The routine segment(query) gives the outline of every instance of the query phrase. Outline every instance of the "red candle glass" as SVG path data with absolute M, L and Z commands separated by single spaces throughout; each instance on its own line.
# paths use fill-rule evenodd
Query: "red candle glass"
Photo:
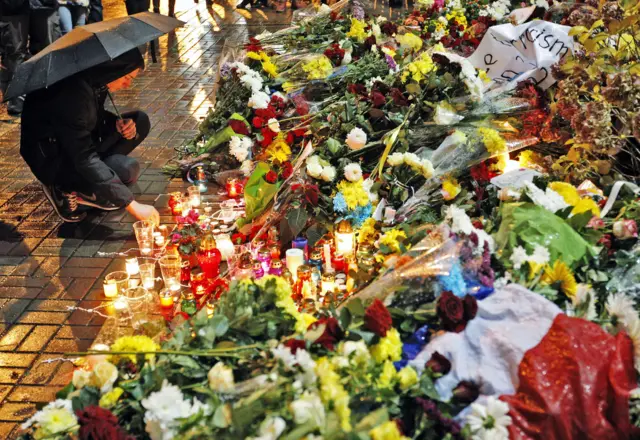
M 182 215 L 183 209 L 182 198 L 182 193 L 178 192 L 174 192 L 170 194 L 168 205 L 171 211 L 172 215 L 177 216 Z
M 219 273 L 219 268 L 221 260 L 221 252 L 217 249 L 215 240 L 211 234 L 208 234 L 202 241 L 199 249 L 197 253 L 198 262 L 207 279 L 212 279 L 218 277 Z
M 198 299 L 205 295 L 209 292 L 209 284 L 205 276 L 205 272 L 197 272 L 191 274 L 191 278 L 190 285 L 192 291 L 197 300 Z
M 232 178 L 228 178 L 226 184 L 226 189 L 228 197 L 233 198 L 237 198 L 242 196 L 244 188 L 242 183 L 238 179 Z

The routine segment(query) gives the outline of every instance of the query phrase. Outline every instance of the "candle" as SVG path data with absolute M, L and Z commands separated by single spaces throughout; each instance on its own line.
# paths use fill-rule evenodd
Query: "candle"
M 242 190 L 242 184 L 237 180 L 239 179 L 232 178 L 228 178 L 226 184 L 226 188 L 228 197 L 233 198 L 239 197 Z
M 197 208 L 200 206 L 201 200 L 201 195 L 200 190 L 197 186 L 193 186 L 188 188 L 189 204 L 190 204 L 192 208 Z
M 308 259 L 308 242 L 306 238 L 302 237 L 297 237 L 293 239 L 292 244 L 292 248 L 296 248 L 304 250 L 305 260 Z
M 323 244 L 324 256 L 325 271 L 329 273 L 335 272 L 334 271 L 331 261 L 331 251 L 330 244 L 328 243 Z
M 118 294 L 118 290 L 117 283 L 114 281 L 110 282 L 105 282 L 103 286 L 104 290 L 104 294 L 106 298 L 113 298 L 117 296 Z
M 342 220 L 338 225 L 335 232 L 335 239 L 336 253 L 343 256 L 348 257 L 354 254 L 354 241 L 355 235 L 352 229 L 351 225 L 348 221 Z
M 174 303 L 174 299 L 173 295 L 171 291 L 164 291 L 159 294 L 160 299 L 160 305 L 163 307 L 172 307 Z
M 216 237 L 216 244 L 220 252 L 223 261 L 228 261 L 232 258 L 235 253 L 235 247 L 231 239 L 229 234 L 221 234 Z
M 139 267 L 138 260 L 136 257 L 132 257 L 125 260 L 126 271 L 130 276 L 139 274 Z
M 321 288 L 322 295 L 326 295 L 328 293 L 333 293 L 335 289 L 335 277 L 333 273 L 326 273 L 322 275 Z
M 164 245 L 165 238 L 163 237 L 162 233 L 158 232 L 154 232 L 153 234 L 155 243 L 156 246 L 161 247 Z
M 293 248 L 287 250 L 285 256 L 286 254 L 286 265 L 288 269 L 295 279 L 297 274 L 298 267 L 304 264 L 304 253 L 302 249 Z

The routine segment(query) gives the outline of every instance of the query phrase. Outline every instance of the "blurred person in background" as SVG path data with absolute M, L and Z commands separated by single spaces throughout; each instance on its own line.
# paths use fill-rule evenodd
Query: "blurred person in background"
M 69 32 L 74 28 L 78 26 L 82 26 L 86 24 L 89 7 L 89 0 L 58 0 L 59 6 L 60 27 L 62 36 Z

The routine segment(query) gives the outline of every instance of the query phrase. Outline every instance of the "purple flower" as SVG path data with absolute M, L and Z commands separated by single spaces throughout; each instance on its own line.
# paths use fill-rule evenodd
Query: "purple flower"
M 389 69 L 395 71 L 397 67 L 397 65 L 394 59 L 390 55 L 386 54 L 385 55 L 385 59 L 389 67 Z
M 353 0 L 352 3 L 352 14 L 353 18 L 360 20 L 363 20 L 365 16 L 365 13 L 363 5 L 357 0 Z
M 232 67 L 230 63 L 226 62 L 221 66 L 220 72 L 221 76 L 221 77 L 225 78 L 229 77 L 232 71 Z

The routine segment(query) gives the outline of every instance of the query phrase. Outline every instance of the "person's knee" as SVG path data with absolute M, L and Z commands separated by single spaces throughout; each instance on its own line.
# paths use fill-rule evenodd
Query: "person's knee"
M 136 131 L 141 139 L 143 139 L 147 137 L 151 129 L 151 125 L 149 117 L 145 112 L 138 111 L 136 117 Z
M 125 184 L 128 185 L 136 183 L 141 173 L 140 165 L 137 159 L 120 154 L 116 154 L 108 157 L 103 160 L 105 164 L 111 168 L 118 176 L 121 181 Z

